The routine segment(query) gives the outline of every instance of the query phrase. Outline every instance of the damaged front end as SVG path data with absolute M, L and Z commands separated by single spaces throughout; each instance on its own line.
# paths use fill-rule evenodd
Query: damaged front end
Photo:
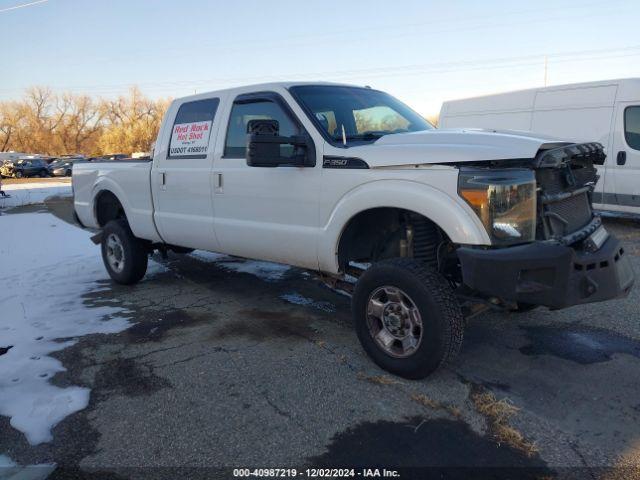
M 634 282 L 634 275 L 620 241 L 606 231 L 599 216 L 593 213 L 591 196 L 598 178 L 595 166 L 603 164 L 606 155 L 598 142 L 557 146 L 541 150 L 527 168 L 523 165 L 503 172 L 518 170 L 522 178 L 526 178 L 526 172 L 535 177 L 535 193 L 532 198 L 530 189 L 520 187 L 524 182 L 509 182 L 508 174 L 503 175 L 508 181 L 501 184 L 496 180 L 486 191 L 486 206 L 478 209 L 478 201 L 474 205 L 464 191 L 471 173 L 461 168 L 461 194 L 480 217 L 492 238 L 493 248 L 459 247 L 456 252 L 460 263 L 463 284 L 475 294 L 505 303 L 544 305 L 551 308 L 562 308 L 577 304 L 602 301 L 627 295 Z M 511 235 L 507 242 L 495 240 L 496 231 Z

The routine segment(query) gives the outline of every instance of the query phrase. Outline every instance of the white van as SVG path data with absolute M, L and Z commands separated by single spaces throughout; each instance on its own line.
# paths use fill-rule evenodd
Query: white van
M 607 155 L 606 164 L 598 169 L 600 177 L 593 198 L 595 207 L 604 210 L 640 215 L 640 78 L 625 79 L 574 84 L 525 90 L 444 102 L 440 114 L 440 128 L 472 128 L 525 130 L 580 142 L 596 140 L 604 145 Z

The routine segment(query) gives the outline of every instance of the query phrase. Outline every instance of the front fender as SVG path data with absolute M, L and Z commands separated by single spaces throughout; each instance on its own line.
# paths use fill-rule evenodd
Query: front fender
M 451 196 L 435 187 L 411 180 L 379 180 L 363 184 L 346 193 L 337 203 L 321 233 L 323 237 L 319 244 L 319 266 L 322 271 L 337 273 L 339 269 L 337 254 L 340 238 L 349 221 L 358 214 L 369 209 L 384 207 L 405 209 L 422 215 L 428 218 L 440 227 L 454 243 L 472 245 L 490 245 L 490 239 L 482 224 L 470 207 L 460 198 Z

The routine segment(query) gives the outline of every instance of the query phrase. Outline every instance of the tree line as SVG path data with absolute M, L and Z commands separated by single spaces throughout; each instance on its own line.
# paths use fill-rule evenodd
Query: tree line
M 55 93 L 48 87 L 33 87 L 27 90 L 21 100 L 0 102 L 0 152 L 11 151 L 46 154 L 54 156 L 68 154 L 103 155 L 101 154 L 144 152 L 150 151 L 165 113 L 170 103 L 170 99 L 153 100 L 143 95 L 138 88 L 132 87 L 128 93 L 115 99 L 104 99 L 70 93 Z M 438 117 L 427 118 L 437 126 Z M 363 129 L 381 129 L 371 126 Z
M 70 93 L 55 93 L 48 87 L 33 87 L 28 89 L 20 100 L 0 102 L 0 151 L 13 151 L 53 155 L 74 154 L 95 155 L 113 153 L 131 153 L 141 151 L 149 151 L 155 139 L 164 114 L 170 103 L 169 99 L 153 100 L 143 95 L 138 88 L 133 87 L 127 94 L 114 99 L 104 99 Z

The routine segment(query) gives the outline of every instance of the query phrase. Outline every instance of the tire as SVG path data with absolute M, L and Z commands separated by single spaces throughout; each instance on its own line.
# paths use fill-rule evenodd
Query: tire
M 21 178 L 23 177 L 23 173 L 21 171 L 17 171 L 16 173 L 15 171 L 14 177 L 17 178 Z
M 103 230 L 101 248 L 102 256 L 105 267 L 111 278 L 117 283 L 125 285 L 130 285 L 138 282 L 143 278 L 147 270 L 149 250 L 144 242 L 134 236 L 125 219 L 108 221 Z
M 67 177 L 71 177 L 72 176 L 72 172 L 71 170 L 67 170 L 65 173 L 66 178 Z
M 46 171 L 42 170 L 39 174 L 40 178 L 44 178 L 48 177 L 48 175 Z
M 451 360 L 459 353 L 463 338 L 464 320 L 460 307 L 451 287 L 440 274 L 419 261 L 408 258 L 395 258 L 376 263 L 364 272 L 356 285 L 352 301 L 352 307 L 356 332 L 364 350 L 378 366 L 396 375 L 409 379 L 420 379 L 427 376 Z M 406 338 L 411 335 L 414 346 L 405 350 L 399 338 L 408 331 Z M 420 322 L 407 322 L 404 318 L 414 318 L 417 312 Z M 386 350 L 382 343 L 389 342 L 389 334 L 394 338 Z M 374 315 L 373 311 L 384 311 L 384 315 Z M 391 327 L 398 327 L 398 323 L 404 328 L 399 331 Z M 391 321 L 394 325 L 384 325 Z M 419 342 L 415 337 L 420 334 Z M 407 315 L 405 309 L 412 313 Z M 373 333 L 377 328 L 378 334 Z

